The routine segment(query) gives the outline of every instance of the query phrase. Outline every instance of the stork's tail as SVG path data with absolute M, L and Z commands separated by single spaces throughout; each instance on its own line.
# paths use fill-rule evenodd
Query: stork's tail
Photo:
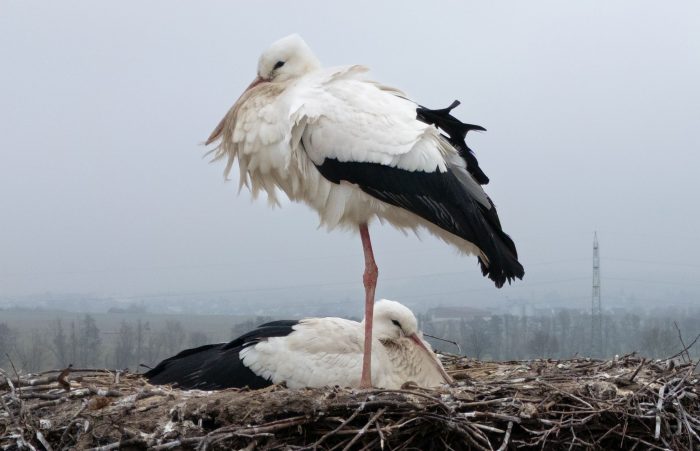
M 513 241 L 507 234 L 499 230 L 494 237 L 493 244 L 485 256 L 479 256 L 478 261 L 481 268 L 482 274 L 490 279 L 495 283 L 496 287 L 501 288 L 507 281 L 509 284 L 516 279 L 522 279 L 524 276 L 524 267 L 518 260 L 517 250 Z

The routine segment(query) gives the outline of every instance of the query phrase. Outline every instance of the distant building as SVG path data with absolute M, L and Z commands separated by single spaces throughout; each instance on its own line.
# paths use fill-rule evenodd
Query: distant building
M 466 319 L 475 319 L 479 318 L 484 319 L 488 319 L 492 314 L 490 311 L 479 308 L 467 306 L 442 306 L 429 309 L 426 313 L 428 320 L 435 322 Z

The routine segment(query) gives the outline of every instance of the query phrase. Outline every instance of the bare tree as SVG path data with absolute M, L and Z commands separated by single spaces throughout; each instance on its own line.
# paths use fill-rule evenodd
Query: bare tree
M 544 358 L 552 356 L 558 349 L 558 343 L 556 337 L 543 330 L 536 330 L 532 335 L 528 343 L 529 350 L 535 357 Z
M 672 355 L 680 346 L 676 333 L 672 330 L 668 328 L 662 328 L 657 326 L 653 326 L 643 330 L 641 337 L 641 347 L 644 351 L 646 355 L 653 357 L 664 357 Z
M 24 371 L 31 372 L 36 372 L 46 369 L 46 357 L 49 351 L 47 342 L 44 336 L 37 330 L 32 330 L 29 340 L 24 340 L 21 346 L 18 346 L 16 351 L 19 361 L 19 365 Z
M 202 332 L 198 331 L 194 331 L 189 334 L 189 340 L 188 344 L 192 347 L 196 347 L 204 345 L 210 342 L 208 335 Z
M 136 337 L 134 333 L 134 327 L 125 321 L 122 321 L 118 335 L 114 353 L 114 362 L 116 368 L 127 368 L 134 360 L 134 353 L 136 345 Z
M 185 331 L 180 321 L 174 320 L 168 320 L 160 333 L 162 342 L 162 346 L 167 355 L 172 355 L 182 350 L 183 344 L 186 336 Z
M 17 336 L 17 332 L 4 322 L 3 321 L 0 325 L 0 367 L 5 367 L 9 363 L 8 359 L 8 355 L 12 353 L 15 349 Z
M 488 323 L 489 337 L 489 354 L 493 360 L 502 360 L 504 357 L 504 345 L 505 337 L 504 322 L 502 316 L 492 316 Z
M 61 368 L 66 367 L 69 363 L 69 351 L 68 340 L 63 327 L 61 319 L 57 318 L 50 324 L 50 338 L 48 346 L 55 359 L 55 368 Z
M 76 325 L 75 320 L 71 321 L 70 345 L 70 363 L 77 362 L 78 354 L 78 337 Z
M 465 350 L 468 355 L 477 359 L 481 359 L 487 350 L 489 342 L 487 323 L 483 318 L 472 318 L 468 322 L 463 319 L 460 322 L 460 329 Z
M 99 364 L 101 339 L 99 330 L 94 319 L 90 314 L 86 314 L 81 321 L 79 331 L 78 349 L 79 351 L 79 360 L 80 364 L 86 366 Z
M 137 322 L 136 331 L 136 343 L 135 356 L 137 368 L 137 372 L 140 369 L 140 365 L 144 356 L 144 347 L 146 338 L 146 335 L 150 333 L 150 327 L 149 322 L 143 323 L 140 318 Z

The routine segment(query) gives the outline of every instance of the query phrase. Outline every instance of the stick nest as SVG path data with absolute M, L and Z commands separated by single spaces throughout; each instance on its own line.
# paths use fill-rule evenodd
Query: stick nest
M 207 450 L 230 449 L 393 449 L 466 449 L 489 450 L 532 449 L 678 449 L 700 449 L 700 384 L 694 363 L 674 364 L 675 360 L 651 361 L 630 355 L 610 361 L 576 359 L 563 361 L 539 360 L 524 362 L 480 362 L 456 356 L 443 356 L 444 365 L 456 381 L 456 386 L 430 390 L 408 385 L 400 390 L 366 390 L 335 388 L 291 390 L 276 385 L 263 390 L 230 390 L 209 392 L 153 386 L 134 373 L 74 368 L 67 377 L 58 371 L 20 377 L 0 373 L 0 449 L 95 449 L 192 449 Z

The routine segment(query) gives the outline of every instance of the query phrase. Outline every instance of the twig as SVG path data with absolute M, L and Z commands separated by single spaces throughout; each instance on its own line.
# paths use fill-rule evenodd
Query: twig
M 106 374 L 112 375 L 114 371 L 104 368 L 72 368 L 71 371 L 73 373 L 85 373 Z M 60 373 L 64 368 L 60 368 L 58 369 L 54 369 L 43 371 L 37 374 L 42 375 L 56 373 Z
M 44 447 L 46 451 L 53 451 L 53 449 L 42 433 L 41 431 L 36 431 L 36 435 L 37 439 Z
M 684 362 L 688 361 L 688 362 L 692 360 L 689 353 L 688 348 L 685 344 L 682 335 L 681 331 L 676 321 L 673 321 L 674 326 L 677 331 L 679 340 L 682 346 L 681 355 L 686 354 L 683 358 Z M 686 359 L 687 356 L 687 361 Z
M 433 396 L 423 393 L 417 391 L 401 389 L 381 389 L 373 392 L 373 394 L 390 393 L 396 393 L 412 395 L 428 399 L 439 405 L 445 409 L 445 411 L 449 412 L 453 410 L 449 407 L 443 402 L 439 399 Z
M 700 338 L 700 334 L 698 334 L 691 343 L 687 346 L 686 346 L 680 351 L 672 356 L 665 359 L 666 360 L 671 360 L 685 353 L 689 356 L 689 352 L 690 348 L 692 348 Z M 676 327 L 679 331 L 679 338 L 680 336 L 680 331 L 677 325 Z M 689 362 L 693 360 L 689 358 Z M 683 345 L 683 342 L 681 338 L 681 342 Z
M 515 399 L 511 397 L 507 397 L 505 398 L 501 398 L 484 401 L 468 402 L 460 402 L 459 405 L 460 408 L 467 407 L 488 406 L 496 404 L 501 404 L 511 402 Z
M 57 381 L 60 373 L 66 369 L 44 371 L 38 374 L 38 376 L 30 374 L 23 378 L 16 376 L 16 378 L 11 380 L 15 385 L 20 385 L 24 387 L 49 384 Z M 83 368 L 71 368 L 70 373 L 94 373 L 95 375 L 112 374 L 111 372 L 105 369 Z M 4 388 L 10 380 L 5 374 L 5 380 L 0 379 L 0 388 Z
M 640 438 L 627 435 L 627 436 L 623 438 L 626 440 L 635 441 L 636 441 L 638 445 L 640 443 L 648 447 L 648 449 L 660 450 L 665 451 L 674 451 L 668 448 L 661 447 L 650 442 L 644 440 Z M 623 434 L 616 431 L 612 432 L 621 436 Z
M 15 417 L 13 413 L 7 405 L 5 401 L 4 397 L 0 397 L 0 402 L 10 418 L 13 424 L 14 422 L 15 424 Z
M 597 445 L 603 442 L 604 439 L 614 431 L 622 425 L 619 424 L 617 424 L 610 429 L 604 434 L 596 440 L 595 445 Z
M 326 439 L 335 434 L 342 429 L 348 424 L 362 411 L 364 406 L 360 405 L 350 416 L 337 427 L 331 431 L 325 434 L 318 440 L 308 447 L 314 449 L 326 440 Z M 301 449 L 307 449 L 306 447 Z
M 70 384 L 66 379 L 70 373 L 73 366 L 72 363 L 66 368 L 57 376 L 57 380 L 59 384 L 63 387 L 66 392 L 70 392 L 71 388 Z
M 110 450 L 118 449 L 123 447 L 127 448 L 131 447 L 135 445 L 143 445 L 144 443 L 143 439 L 139 438 L 129 438 L 131 439 L 122 440 L 106 445 L 87 449 L 86 451 L 112 451 Z
M 37 451 L 35 447 L 30 443 L 25 440 L 23 436 L 19 435 L 16 439 L 17 448 L 22 449 L 26 448 L 32 451 Z
M 680 406 L 680 410 L 682 418 L 682 424 L 684 424 L 688 432 L 689 449 L 692 449 L 693 435 L 700 443 L 700 437 L 695 431 L 693 427 L 690 423 L 687 415 L 684 409 Z
M 379 425 L 379 421 L 375 422 L 375 426 L 380 439 L 380 447 L 383 451 L 384 448 L 385 442 L 385 437 L 381 427 Z
M 513 426 L 513 422 L 509 422 L 507 428 L 502 444 L 500 446 L 497 451 L 505 451 L 507 448 L 510 438 Z
M 629 379 L 629 382 L 632 383 L 639 372 L 644 365 L 646 361 L 646 358 L 642 358 L 642 359 L 639 365 Z
M 438 337 L 429 334 L 423 333 L 423 336 L 428 337 L 434 339 L 452 344 L 456 346 L 458 351 L 461 356 L 462 352 L 462 351 L 461 347 L 458 342 Z
M 465 418 L 474 418 L 481 417 L 513 422 L 518 424 L 522 421 L 521 418 L 510 415 L 503 414 L 491 412 L 472 411 L 470 412 L 461 412 L 459 415 Z
M 365 451 L 370 449 L 374 449 L 376 443 L 379 439 L 377 436 L 376 438 L 372 440 L 359 450 L 360 451 Z
M 477 423 L 473 423 L 469 426 L 482 430 L 499 434 L 503 434 L 506 432 L 502 429 L 501 429 L 491 426 Z
M 660 436 L 661 424 L 661 410 L 663 406 L 664 397 L 664 393 L 666 386 L 664 383 L 659 390 L 659 396 L 658 401 L 656 405 L 656 421 L 654 439 L 658 440 Z
M 343 449 L 343 451 L 347 451 L 351 449 L 353 444 L 364 434 L 367 430 L 386 410 L 386 408 L 382 408 L 375 413 L 370 419 L 367 423 L 352 439 Z
M 562 394 L 570 397 L 574 399 L 587 406 L 589 409 L 594 410 L 593 406 L 579 397 L 572 394 L 564 391 L 555 386 L 548 383 L 540 380 L 538 382 Z
M 198 444 L 208 437 L 206 436 L 185 437 L 158 445 L 153 445 L 148 449 L 157 450 L 164 450 L 173 448 L 178 447 L 191 445 Z
M 76 418 L 76 414 L 69 422 L 61 436 L 59 443 L 59 448 L 63 448 L 63 444 L 66 440 L 67 437 L 70 436 L 70 431 L 73 426 L 77 424 L 81 421 L 83 421 L 83 425 L 79 426 L 80 428 L 84 428 L 84 422 L 85 420 L 81 418 Z M 82 412 L 83 408 L 85 407 L 81 408 L 79 412 Z
M 17 379 L 18 381 L 20 378 L 18 372 L 11 357 L 7 353 L 5 354 L 10 364 Z M 17 391 L 21 399 L 22 392 L 21 387 L 19 384 L 17 387 Z M 8 383 L 10 383 L 9 379 L 8 378 Z

